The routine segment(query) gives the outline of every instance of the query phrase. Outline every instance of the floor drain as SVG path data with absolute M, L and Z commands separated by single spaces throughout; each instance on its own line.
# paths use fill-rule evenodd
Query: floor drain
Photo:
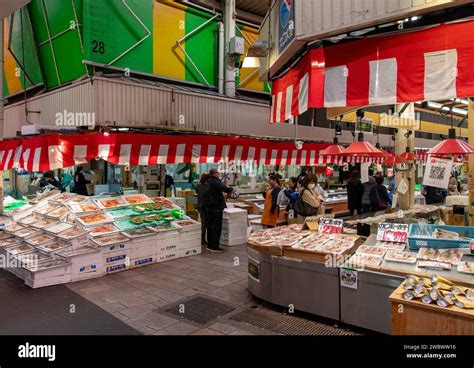
M 262 329 L 285 335 L 340 335 L 354 335 L 354 333 L 346 330 L 340 329 L 321 323 L 305 319 L 292 315 L 287 315 L 263 308 L 255 309 L 250 308 L 230 317 L 231 320 L 242 323 L 246 323 Z
M 231 312 L 236 309 L 233 307 L 214 300 L 200 296 L 198 296 L 178 303 L 165 309 L 165 312 L 201 325 L 205 325 L 226 314 Z

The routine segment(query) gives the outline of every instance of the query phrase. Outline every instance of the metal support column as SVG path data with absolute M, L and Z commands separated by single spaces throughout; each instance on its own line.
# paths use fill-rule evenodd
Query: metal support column
M 229 97 L 235 97 L 236 92 L 235 73 L 236 64 L 234 59 L 230 56 L 230 41 L 236 34 L 236 23 L 235 19 L 236 13 L 236 5 L 235 0 L 225 0 L 224 16 L 225 34 L 225 56 L 226 60 L 225 65 L 225 95 Z
M 3 101 L 4 95 L 3 82 L 4 66 L 4 19 L 0 16 L 0 140 L 3 140 L 4 136 L 4 99 Z M 0 213 L 3 213 L 3 173 L 4 172 L 0 171 Z
M 410 208 L 414 205 L 415 189 L 415 169 L 414 165 L 409 171 L 402 171 L 395 174 L 396 186 L 397 187 L 403 179 L 407 179 L 409 189 L 405 195 L 398 194 L 398 207 L 403 210 L 406 210 Z M 409 130 L 398 128 L 398 133 L 396 134 L 395 149 L 395 154 L 400 155 L 406 152 L 409 146 L 410 152 L 414 152 L 415 133 L 412 129 L 412 134 L 408 135 Z M 413 116 L 414 112 L 414 105 L 412 102 L 408 107 L 404 104 L 396 105 L 395 110 L 396 113 L 401 113 L 401 117 Z

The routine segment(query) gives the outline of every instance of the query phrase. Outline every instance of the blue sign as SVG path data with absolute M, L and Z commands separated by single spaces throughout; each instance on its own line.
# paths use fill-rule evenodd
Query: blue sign
M 294 0 L 280 0 L 279 13 L 279 53 L 281 53 L 285 50 L 295 37 L 294 12 Z

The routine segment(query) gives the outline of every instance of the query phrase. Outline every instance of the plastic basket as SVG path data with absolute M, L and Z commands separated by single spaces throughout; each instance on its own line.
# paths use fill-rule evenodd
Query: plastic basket
M 457 233 L 463 237 L 474 239 L 474 227 L 456 226 L 430 225 L 411 224 L 409 229 L 408 240 L 408 245 L 411 250 L 417 250 L 420 248 L 424 247 L 440 249 L 453 248 L 469 248 L 470 240 L 455 240 L 437 239 L 418 237 L 416 235 L 419 229 L 423 227 L 432 233 L 437 229 L 445 230 Z

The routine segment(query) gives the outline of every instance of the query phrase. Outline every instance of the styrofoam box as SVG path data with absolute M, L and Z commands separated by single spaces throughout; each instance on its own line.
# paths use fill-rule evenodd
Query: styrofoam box
M 135 248 L 131 249 L 130 257 L 132 260 L 137 259 L 139 259 L 153 256 L 154 258 L 157 254 L 157 248 L 156 244 L 151 244 L 153 245 L 144 246 L 137 248 Z
M 73 281 L 84 280 L 89 278 L 93 278 L 101 276 L 105 273 L 103 262 L 100 249 L 87 246 L 75 250 L 63 251 L 59 254 L 72 264 L 71 275 L 71 280 Z
M 118 272 L 124 271 L 130 268 L 130 264 L 128 264 L 124 262 L 120 263 L 119 261 L 119 263 L 108 265 L 105 268 L 105 272 L 106 274 L 110 274 Z
M 178 247 L 180 250 L 192 248 L 196 247 L 201 246 L 201 238 L 198 239 L 185 241 L 186 242 L 181 242 Z
M 180 250 L 179 253 L 179 257 L 186 257 L 201 254 L 202 252 L 202 247 L 200 246 L 196 246 L 198 247 L 189 248 Z
M 156 263 L 156 255 L 152 255 L 154 256 L 150 256 L 133 259 L 130 262 L 131 269 L 132 268 L 142 267 L 145 266 L 150 265 Z
M 113 264 L 126 262 L 127 259 L 130 259 L 131 251 L 132 250 L 121 250 L 114 253 L 109 253 L 106 255 L 102 255 L 102 262 L 103 260 L 104 267 L 109 267 L 108 266 Z
M 179 258 L 179 251 L 177 250 L 170 252 L 163 252 L 158 254 L 156 259 L 156 263 L 164 262 L 175 259 Z
M 61 280 L 68 279 L 70 283 L 71 277 L 71 263 L 67 262 L 63 260 L 56 259 L 48 262 L 45 262 L 33 267 L 25 267 L 25 282 L 30 281 L 34 284 L 37 282 L 41 283 L 41 281 L 51 280 L 57 278 Z
M 65 275 L 61 276 L 55 277 L 50 278 L 37 280 L 28 278 L 25 278 L 25 284 L 30 287 L 33 288 L 38 288 L 62 284 L 66 284 L 71 282 L 71 275 Z
M 154 245 L 156 249 L 156 244 L 158 243 L 158 239 L 157 234 L 152 234 L 149 236 L 138 237 L 131 240 L 131 247 L 134 249 L 150 245 Z
M 171 245 L 178 245 L 181 239 L 180 233 L 179 232 L 175 232 L 172 236 L 158 236 L 157 243 L 158 247 L 166 246 Z
M 176 252 L 179 248 L 179 243 L 173 243 L 175 244 L 171 244 L 165 245 L 167 244 L 161 245 L 163 244 L 158 244 L 157 253 L 159 255 L 165 253 Z
M 103 256 L 113 255 L 122 252 L 127 251 L 125 252 L 130 252 L 133 247 L 131 240 L 126 242 L 123 242 L 100 247 Z
M 244 218 L 247 219 L 248 213 L 246 210 L 237 208 L 226 208 L 225 210 L 224 208 L 223 218 L 226 219 Z
M 57 237 L 62 240 L 71 244 L 72 248 L 73 249 L 77 249 L 89 244 L 89 237 L 88 233 L 83 234 L 71 239 L 67 239 L 63 237 L 62 238 L 60 233 Z
M 201 232 L 200 230 L 198 231 L 187 232 L 181 233 L 181 235 L 179 241 L 182 242 L 190 241 L 197 240 L 195 239 L 201 240 Z

